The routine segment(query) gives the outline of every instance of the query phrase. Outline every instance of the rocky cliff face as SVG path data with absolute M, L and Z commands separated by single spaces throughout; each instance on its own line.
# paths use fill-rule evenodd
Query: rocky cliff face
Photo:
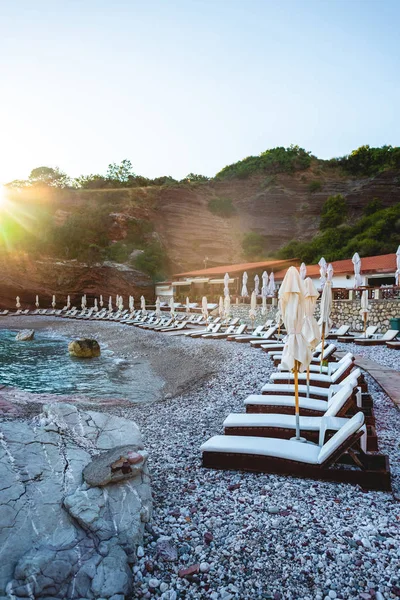
M 148 241 L 155 240 L 159 241 L 168 260 L 170 273 L 202 267 L 204 258 L 209 257 L 209 265 L 243 261 L 242 239 L 245 233 L 254 232 L 266 236 L 269 254 L 291 240 L 311 238 L 318 230 L 322 205 L 330 195 L 342 193 L 350 206 L 349 219 L 358 217 L 367 203 L 377 196 L 386 207 L 398 202 L 400 195 L 400 178 L 396 172 L 385 172 L 373 178 L 358 179 L 343 175 L 340 169 L 314 167 L 294 174 L 279 174 L 267 177 L 259 175 L 246 179 L 215 180 L 205 183 L 155 187 L 94 190 L 67 190 L 47 192 L 45 203 L 56 225 L 62 225 L 67 219 L 89 205 L 108 214 L 108 237 L 111 242 L 124 242 L 127 238 L 129 227 L 133 222 L 150 223 Z M 84 291 L 90 296 L 117 294 L 138 296 L 144 294 L 149 301 L 153 299 L 153 285 L 150 277 L 131 267 L 114 263 L 95 264 L 91 266 L 75 261 L 58 260 L 50 256 L 37 261 L 20 255 L 0 259 L 0 306 L 15 306 L 15 295 L 23 295 L 22 300 L 32 303 L 35 294 L 45 297 L 48 304 L 53 293 L 59 296 L 74 295 L 78 298 Z M 229 198 L 236 212 L 229 218 L 218 217 L 209 210 L 209 201 L 216 198 Z M 317 191 L 310 191 L 313 184 Z
M 80 306 L 82 293 L 86 292 L 90 306 L 93 298 L 102 294 L 104 302 L 108 302 L 108 296 L 112 294 L 114 303 L 116 294 L 122 295 L 127 306 L 129 294 L 134 294 L 137 300 L 142 293 L 149 301 L 153 299 L 154 291 L 154 286 L 151 278 L 139 271 L 126 266 L 107 262 L 103 264 L 90 265 L 76 261 L 57 260 L 50 258 L 37 260 L 33 259 L 26 254 L 17 254 L 0 259 L 0 307 L 15 308 L 15 297 L 20 295 L 22 307 L 33 308 L 35 301 L 35 296 L 38 295 L 41 308 L 51 307 L 52 295 L 56 294 L 57 308 L 65 307 L 67 294 L 71 296 L 71 304 Z

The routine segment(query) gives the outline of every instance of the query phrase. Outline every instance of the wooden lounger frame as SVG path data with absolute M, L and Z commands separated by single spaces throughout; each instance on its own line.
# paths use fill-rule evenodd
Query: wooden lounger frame
M 369 455 L 359 451 L 355 454 L 353 447 L 360 438 L 363 432 L 358 431 L 340 445 L 334 453 L 323 463 L 318 466 L 292 460 L 253 454 L 214 452 L 204 451 L 202 457 L 203 467 L 208 468 L 228 470 L 241 470 L 292 476 L 297 477 L 336 482 L 357 484 L 365 489 L 391 491 L 390 471 L 388 457 L 383 455 Z M 336 463 L 343 465 L 355 465 L 358 469 L 336 468 L 330 468 Z

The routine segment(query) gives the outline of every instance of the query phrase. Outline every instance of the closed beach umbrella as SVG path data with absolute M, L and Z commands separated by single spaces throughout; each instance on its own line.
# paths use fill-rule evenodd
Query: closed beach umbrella
M 207 321 L 208 319 L 208 306 L 207 297 L 205 296 L 203 296 L 202 301 L 202 314 L 205 320 Z
M 268 275 L 266 271 L 265 270 L 262 274 L 262 285 L 261 294 L 266 297 L 268 294 L 268 285 L 269 279 Z
M 358 253 L 355 253 L 352 258 L 352 260 L 354 267 L 354 277 L 355 275 L 354 284 L 354 288 L 358 288 L 358 287 L 362 286 L 362 278 L 360 274 L 361 272 L 361 261 L 360 257 Z
M 252 322 L 252 327 L 254 331 L 254 321 L 256 317 L 257 300 L 256 291 L 254 290 L 251 295 L 251 297 L 249 315 Z
M 142 314 L 146 314 L 147 313 L 146 308 L 146 302 L 144 296 L 142 295 L 140 299 L 141 303 L 141 308 Z
M 265 315 L 267 311 L 266 296 L 267 295 L 262 294 L 262 305 L 261 312 L 262 316 L 266 316 Z
M 130 313 L 133 313 L 134 311 L 134 297 L 130 295 L 129 298 L 129 309 Z
M 36 298 L 35 305 L 38 309 L 39 307 L 39 297 L 40 296 L 36 295 Z
M 274 274 L 272 271 L 269 277 L 268 296 L 273 297 L 275 296 L 276 287 L 274 278 Z
M 94 300 L 94 311 L 97 312 L 98 312 L 98 302 L 96 298 Z
M 67 305 L 66 303 L 67 309 L 69 309 L 71 305 L 70 296 L 69 294 L 67 297 Z
M 303 334 L 310 346 L 313 351 L 321 340 L 320 330 L 317 322 L 314 316 L 315 308 L 319 294 L 310 277 L 304 280 L 305 298 L 305 317 L 303 327 Z
M 324 257 L 321 257 L 321 258 L 318 264 L 320 268 L 320 278 L 321 288 L 323 288 L 325 284 L 327 275 L 327 265 L 326 261 Z
M 229 275 L 227 272 L 224 276 L 224 295 L 225 297 L 229 295 Z
M 186 313 L 190 313 L 190 302 L 189 297 L 186 297 Z
M 369 291 L 365 290 L 362 292 L 361 299 L 361 305 L 360 314 L 362 315 L 363 319 L 364 331 L 364 335 L 365 335 L 368 316 L 369 311 L 368 300 L 368 292 Z
M 396 279 L 396 286 L 399 286 L 400 276 L 400 246 L 399 246 L 396 252 L 396 271 L 395 275 Z
M 231 306 L 230 298 L 229 293 L 224 299 L 224 317 L 226 321 L 230 316 Z
M 124 307 L 123 301 L 123 297 L 121 296 L 119 296 L 119 299 L 118 308 L 121 312 L 122 311 Z
M 305 307 L 304 286 L 298 270 L 294 267 L 289 267 L 279 291 L 280 308 L 282 313 L 282 318 L 287 331 L 287 339 L 283 350 L 281 362 L 283 368 L 294 373 L 295 393 L 296 433 L 296 440 L 301 440 L 300 435 L 299 404 L 298 389 L 298 373 L 303 371 L 308 368 L 311 360 L 311 353 L 309 345 L 302 332 L 305 314 Z
M 119 306 L 119 296 L 118 293 L 116 296 L 115 303 L 117 310 Z
M 85 295 L 83 295 L 81 301 L 81 306 L 82 310 L 84 310 L 86 306 L 86 299 Z
M 219 299 L 219 315 L 222 319 L 224 315 L 224 300 L 221 295 Z
M 319 294 L 312 281 L 309 277 L 304 280 L 305 300 L 305 316 L 302 331 L 305 338 L 309 344 L 312 352 L 314 351 L 321 339 L 319 326 L 314 316 L 315 307 Z M 308 366 L 307 371 L 307 397 L 309 397 L 309 383 L 310 371 Z
M 171 316 L 175 316 L 175 306 L 174 299 L 173 295 L 170 299 L 169 303 L 170 311 Z
M 56 298 L 54 294 L 52 297 L 52 304 L 53 310 L 56 306 Z
M 304 262 L 303 262 L 300 267 L 300 275 L 303 280 L 305 280 L 307 275 L 307 268 Z
M 103 296 L 101 294 L 100 297 L 99 304 L 101 308 L 102 308 L 104 304 L 103 300 Z
M 324 288 L 322 294 L 320 306 L 320 318 L 318 323 L 321 327 L 321 338 L 322 346 L 321 353 L 320 370 L 322 373 L 322 367 L 324 347 L 325 337 L 329 330 L 331 326 L 331 322 L 330 317 L 332 306 L 332 285 L 333 269 L 331 264 L 329 269 L 328 267 L 328 277 L 325 283 Z
M 259 286 L 260 280 L 259 281 L 259 276 L 256 274 L 254 278 L 254 282 L 255 286 L 254 289 L 256 296 L 260 294 Z
M 280 306 L 280 302 L 279 300 L 278 305 L 277 312 L 275 316 L 275 322 L 278 327 L 278 333 L 277 338 L 279 341 L 280 337 L 280 330 L 283 323 L 282 319 L 282 315 Z
M 242 279 L 242 283 L 241 296 L 245 298 L 246 297 L 248 297 L 249 293 L 248 295 L 247 285 L 248 277 L 247 272 L 244 272 L 243 275 Z
M 112 298 L 113 297 L 109 296 L 108 308 L 109 312 L 112 312 L 113 311 Z
M 159 297 L 156 298 L 156 302 L 155 304 L 156 308 L 155 313 L 157 317 L 161 317 L 162 313 L 160 304 L 161 305 Z
M 20 299 L 20 298 L 18 295 L 16 298 L 16 307 L 17 309 L 21 308 Z

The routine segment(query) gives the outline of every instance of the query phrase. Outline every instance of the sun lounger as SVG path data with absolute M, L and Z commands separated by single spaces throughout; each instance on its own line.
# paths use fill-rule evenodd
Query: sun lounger
M 4 310 L 0 312 L 0 316 L 6 316 L 9 312 L 8 310 Z
M 391 349 L 398 350 L 400 350 L 400 342 L 386 342 L 386 346 Z
M 281 396 L 294 396 L 295 387 L 293 383 L 287 383 L 283 384 L 277 383 L 267 383 L 262 386 L 261 391 L 261 395 L 274 396 L 276 395 Z M 309 384 L 309 392 L 310 398 L 323 399 L 327 400 L 337 388 L 333 383 L 330 387 L 325 387 Z M 362 376 L 360 368 L 355 368 L 338 384 L 340 386 L 357 381 L 359 385 L 362 381 Z M 299 397 L 307 397 L 307 385 L 302 383 L 298 387 Z
M 168 327 L 161 327 L 163 328 L 158 327 L 154 330 L 165 333 L 168 332 L 173 332 L 182 330 L 187 328 L 187 323 L 185 322 L 177 322 Z
M 378 328 L 377 326 L 370 326 L 366 328 L 365 334 L 356 333 L 348 334 L 344 336 L 338 336 L 337 339 L 340 342 L 345 343 L 349 343 L 354 342 L 354 340 L 362 337 L 363 339 L 370 338 L 375 334 Z
M 350 326 L 348 325 L 343 325 L 338 328 L 338 329 L 330 331 L 325 337 L 325 339 L 336 339 L 341 336 L 346 336 L 350 330 Z
M 388 342 L 393 342 L 399 333 L 399 330 L 387 330 L 383 336 L 369 339 L 361 338 L 357 338 L 353 340 L 356 345 L 368 346 L 375 345 L 384 345 Z
M 277 330 L 277 325 L 269 328 L 267 332 L 261 332 L 255 335 L 254 334 L 242 335 L 235 337 L 229 341 L 234 341 L 240 343 L 247 343 L 256 342 L 264 339 L 264 342 L 269 339 L 274 335 L 275 335 Z M 264 337 L 268 334 L 269 332 L 269 337 Z
M 276 335 L 278 329 L 277 325 L 270 327 L 264 334 L 256 339 L 251 340 L 250 343 L 252 347 L 260 347 L 263 343 L 264 345 L 267 341 L 271 340 L 272 337 Z M 278 339 L 277 341 L 276 339 L 277 343 L 279 343 Z
M 325 443 L 320 445 L 283 439 L 240 436 L 229 435 L 225 436 L 214 436 L 201 446 L 203 466 L 208 468 L 245 470 L 288 475 L 299 477 L 358 484 L 367 489 L 391 490 L 389 464 L 386 456 L 366 454 L 359 449 L 359 440 L 365 432 L 363 413 L 358 413 L 350 419 Z M 338 468 L 343 463 L 355 468 Z
M 334 344 L 330 344 L 324 348 L 323 357 L 323 362 L 327 362 L 332 361 L 333 355 L 337 349 L 337 348 Z M 271 356 L 272 350 L 269 350 L 268 353 L 272 358 L 276 367 L 281 363 L 283 348 L 282 351 L 278 351 Z M 320 365 L 321 359 L 321 354 L 319 351 L 315 351 L 313 354 L 310 365 Z
M 355 358 L 351 352 L 347 352 L 339 361 L 329 362 L 327 366 L 323 366 L 312 364 L 309 367 L 310 373 L 331 375 L 342 365 L 349 360 L 354 362 Z M 280 363 L 278 366 L 278 370 L 283 373 L 287 372 L 287 369 L 284 369 Z
M 184 334 L 184 335 L 195 338 L 200 337 L 203 335 L 210 333 L 216 333 L 221 329 L 222 325 L 221 323 L 217 323 L 216 325 L 213 324 L 202 330 L 190 330 Z
M 347 358 L 340 366 L 339 368 L 330 375 L 317 373 L 310 373 L 309 379 L 310 385 L 326 387 L 339 384 L 350 373 L 354 366 L 352 359 Z M 290 372 L 276 372 L 271 374 L 271 380 L 274 384 L 287 383 L 294 383 L 294 373 Z M 298 374 L 298 378 L 299 384 L 307 382 L 307 374 L 304 372 Z
M 214 333 L 209 336 L 213 339 L 221 339 L 228 338 L 229 335 L 235 332 L 239 335 L 244 333 L 247 327 L 247 325 L 246 324 L 242 324 L 237 327 L 232 325 L 224 332 L 220 333 Z

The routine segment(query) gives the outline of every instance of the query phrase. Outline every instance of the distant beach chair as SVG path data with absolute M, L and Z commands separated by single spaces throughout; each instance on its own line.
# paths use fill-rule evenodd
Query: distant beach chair
M 362 338 L 362 337 L 353 339 L 356 345 L 366 346 L 379 345 L 384 345 L 388 342 L 394 341 L 397 337 L 399 333 L 399 330 L 388 330 L 382 336 L 378 337 L 373 337 L 369 339 Z

